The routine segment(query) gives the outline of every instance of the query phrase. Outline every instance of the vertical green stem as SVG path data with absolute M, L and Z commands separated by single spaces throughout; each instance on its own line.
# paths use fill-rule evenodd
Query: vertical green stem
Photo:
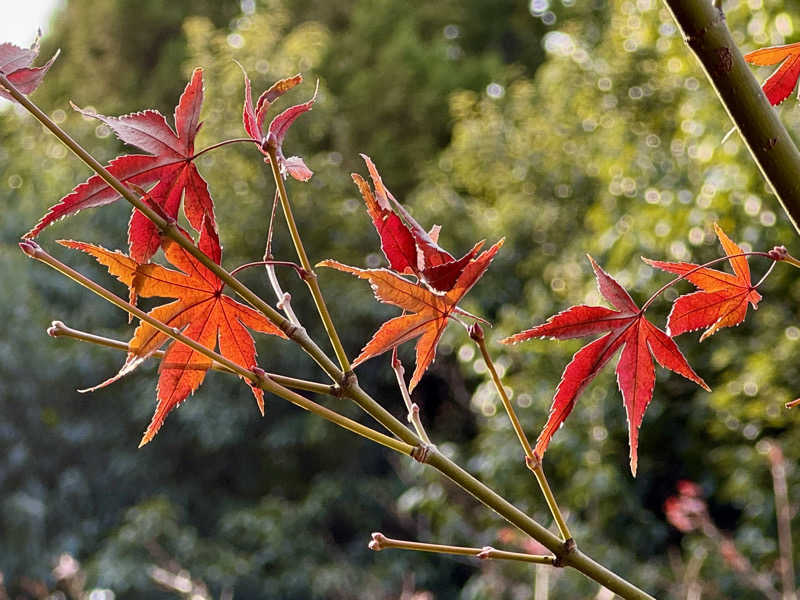
M 543 470 L 541 460 L 533 459 L 526 457 L 526 466 L 533 472 L 543 494 L 552 515 L 565 542 L 569 542 L 572 538 L 570 531 L 556 501 Z
M 485 363 L 491 375 L 494 384 L 522 447 L 524 451 L 526 465 L 534 474 L 553 517 L 565 542 L 573 540 L 571 534 L 550 487 L 543 470 L 540 457 L 536 456 L 524 431 L 514 408 L 506 392 L 485 342 L 485 337 L 482 327 L 476 323 L 469 330 L 470 336 L 476 343 L 479 348 Z
M 273 176 L 277 187 L 282 207 L 290 232 L 291 237 L 302 267 L 308 274 L 305 279 L 310 290 L 326 331 L 336 354 L 342 370 L 345 374 L 351 371 L 351 366 L 334 325 L 320 289 L 316 275 L 308 258 L 298 229 L 295 221 L 282 176 L 275 149 L 268 146 L 267 151 L 269 155 Z

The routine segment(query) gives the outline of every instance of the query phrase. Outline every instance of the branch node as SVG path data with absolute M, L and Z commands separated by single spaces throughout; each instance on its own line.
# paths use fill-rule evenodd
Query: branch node
M 407 416 L 407 421 L 412 424 L 415 420 L 415 419 L 419 417 L 420 409 L 418 403 L 412 403 L 409 412 Z
M 357 383 L 357 377 L 353 370 L 351 369 L 344 373 L 341 384 L 341 387 L 345 390 L 350 388 Z
M 295 324 L 289 321 L 286 321 L 283 330 L 289 339 L 296 340 L 295 335 L 296 337 L 299 331 L 305 333 L 305 329 L 301 325 Z
M 436 448 L 431 444 L 421 443 L 419 445 L 415 446 L 410 455 L 413 459 L 422 464 L 426 463 L 430 455 Z
M 291 295 L 289 292 L 285 292 L 282 297 L 280 301 L 276 303 L 276 307 L 281 310 L 291 303 Z
M 562 567 L 566 566 L 566 558 L 577 550 L 577 545 L 574 538 L 567 538 L 559 551 L 555 553 L 555 558 L 553 562 L 553 567 Z
M 491 546 L 484 546 L 481 550 L 476 556 L 478 558 L 482 560 L 490 559 L 492 554 L 496 549 Z
M 529 470 L 534 471 L 541 466 L 542 462 L 542 458 L 536 453 L 532 455 L 526 455 L 525 460 L 526 465 Z

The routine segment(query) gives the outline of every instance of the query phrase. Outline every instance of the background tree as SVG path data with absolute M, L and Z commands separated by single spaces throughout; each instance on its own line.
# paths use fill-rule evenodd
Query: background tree
M 69 111 L 65 96 L 110 115 L 154 105 L 168 115 L 193 66 L 204 66 L 209 84 L 199 141 L 240 136 L 242 77 L 232 58 L 245 65 L 257 88 L 295 72 L 320 81 L 320 100 L 289 143 L 317 173 L 311 183 L 291 189 L 314 259 L 335 255 L 348 264 L 377 264 L 374 235 L 348 172 L 361 169 L 358 151 L 373 155 L 387 184 L 423 223 L 444 222 L 443 246 L 465 252 L 473 239 L 507 236 L 506 246 L 466 307 L 495 321 L 491 342 L 523 329 L 578 300 L 599 301 L 584 253 L 595 255 L 641 300 L 662 277 L 637 260 L 640 254 L 701 262 L 719 255 L 710 223 L 717 221 L 735 238 L 762 249 L 794 239 L 737 135 L 720 143 L 730 124 L 667 13 L 655 0 L 584 3 L 441 3 L 415 6 L 362 2 L 137 3 L 69 1 L 56 17 L 43 54 L 58 46 L 64 52 L 36 99 L 103 157 L 116 155 L 109 129 Z M 157 593 L 148 566 L 175 559 L 217 595 L 232 589 L 237 597 L 348 598 L 356 588 L 367 597 L 396 597 L 397 590 L 429 590 L 438 597 L 532 597 L 531 569 L 402 553 L 367 555 L 368 532 L 378 529 L 473 546 L 510 536 L 501 523 L 433 475 L 367 447 L 354 438 L 279 402 L 269 403 L 265 420 L 257 419 L 248 392 L 233 380 L 210 376 L 202 393 L 174 413 L 171 435 L 136 453 L 140 430 L 152 411 L 151 372 L 86 397 L 70 391 L 105 379 L 121 362 L 116 352 L 43 336 L 52 315 L 75 327 L 124 339 L 129 331 L 123 316 L 48 273 L 29 268 L 15 247 L 20 234 L 85 171 L 38 126 L 12 109 L 0 114 L 0 187 L 7 209 L 0 224 L 0 268 L 10 282 L 0 297 L 0 404 L 4 417 L 0 429 L 0 566 L 12 594 L 21 590 L 23 577 L 47 579 L 56 556 L 67 551 L 82 560 L 93 583 L 126 598 Z M 712 514 L 759 570 L 771 569 L 777 556 L 772 490 L 763 438 L 776 438 L 786 455 L 790 498 L 798 497 L 796 415 L 782 408 L 800 388 L 795 362 L 800 284 L 780 269 L 766 284 L 770 300 L 743 326 L 685 350 L 714 391 L 708 395 L 676 376 L 661 374 L 640 442 L 640 476 L 632 481 L 627 472 L 626 428 L 610 371 L 593 383 L 547 455 L 548 470 L 582 546 L 614 568 L 642 565 L 632 577 L 658 596 L 681 593 L 670 549 L 682 546 L 688 562 L 701 544 L 667 525 L 661 506 L 681 478 L 700 482 Z M 439 358 L 416 392 L 426 423 L 471 470 L 547 523 L 547 511 L 519 459 L 519 451 L 472 345 L 454 328 L 444 337 Z M 263 170 L 243 146 L 204 158 L 200 166 L 219 193 L 217 206 L 229 260 L 261 255 L 272 190 Z M 559 374 L 577 345 L 536 343 L 498 351 L 526 428 L 533 435 L 543 424 Z M 798 18 L 780 0 L 726 5 L 728 23 L 744 50 L 793 40 Z M 354 300 L 360 291 L 344 278 L 321 274 L 322 284 L 352 354 L 391 309 Z M 128 212 L 122 205 L 82 214 L 42 235 L 48 241 L 75 231 L 109 246 Z M 761 597 L 741 584 L 724 560 L 711 556 L 699 573 L 709 597 Z M 365 386 L 402 404 L 382 357 L 359 371 Z M 554 597 L 587 597 L 597 589 L 574 577 L 550 578 Z M 275 371 L 309 375 L 311 365 L 298 353 L 269 357 Z M 298 311 L 313 311 L 300 286 L 286 279 Z M 793 131 L 800 117 L 792 100 L 780 110 Z M 214 418 L 223 400 L 227 419 Z M 247 283 L 263 285 L 255 271 Z

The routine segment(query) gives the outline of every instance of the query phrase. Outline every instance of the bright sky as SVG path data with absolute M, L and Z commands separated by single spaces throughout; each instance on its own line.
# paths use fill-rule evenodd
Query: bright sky
M 24 47 L 30 46 L 36 35 L 39 28 L 45 36 L 49 30 L 49 17 L 53 10 L 60 4 L 61 0 L 0 0 L 0 12 L 3 16 L 0 20 L 0 42 L 11 42 Z

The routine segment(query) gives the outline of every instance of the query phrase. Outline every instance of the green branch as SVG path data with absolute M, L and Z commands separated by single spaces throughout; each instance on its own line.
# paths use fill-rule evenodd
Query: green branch
M 481 559 L 502 559 L 519 561 L 538 564 L 555 565 L 556 558 L 552 556 L 538 555 L 498 550 L 490 546 L 479 548 L 427 543 L 388 538 L 379 532 L 371 533 L 371 540 L 368 546 L 373 552 L 391 548 L 436 553 L 472 556 Z
M 295 249 L 305 274 L 303 278 L 308 286 L 326 331 L 340 364 L 341 370 L 345 373 L 351 372 L 350 363 L 334 325 L 323 296 L 316 275 L 308 258 L 298 229 L 293 214 L 278 161 L 276 149 L 273 145 L 268 145 L 267 150 L 270 160 L 270 164 L 284 214 Z
M 128 343 L 122 341 L 93 334 L 68 327 L 62 321 L 54 320 L 46 333 L 52 337 L 66 337 L 127 352 L 129 351 Z M 301 390 L 324 395 L 338 396 L 338 386 L 314 382 L 272 373 L 267 373 L 268 377 L 277 383 L 291 389 Z M 236 374 L 226 367 L 214 361 L 209 368 L 218 371 L 230 374 Z M 149 357 L 161 360 L 166 352 L 157 349 Z
M 724 107 L 741 134 L 752 155 L 796 230 L 800 234 L 800 153 L 765 95 L 735 43 L 727 26 L 723 12 L 709 0 L 664 0 L 683 32 L 686 42 L 701 62 Z

